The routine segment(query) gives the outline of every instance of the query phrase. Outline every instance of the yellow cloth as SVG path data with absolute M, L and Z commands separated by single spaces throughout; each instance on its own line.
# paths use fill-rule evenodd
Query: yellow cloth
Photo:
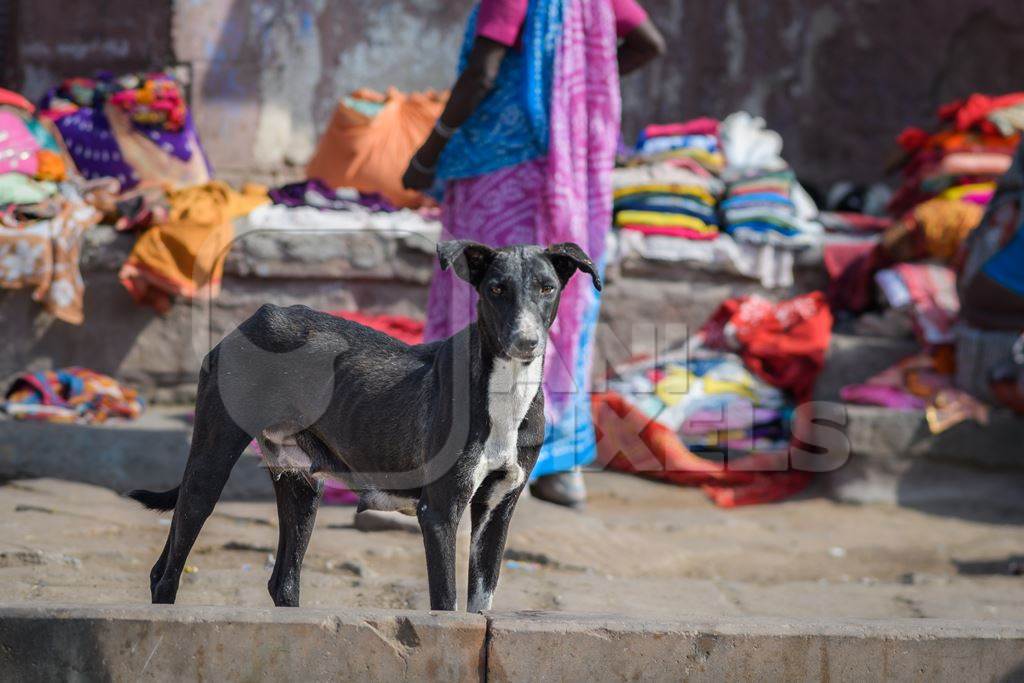
M 711 377 L 705 377 L 703 381 L 703 385 L 705 393 L 710 394 L 733 394 L 745 397 L 755 402 L 757 401 L 757 396 L 751 384 L 753 380 L 745 382 L 722 380 Z
M 221 181 L 214 181 L 169 192 L 168 199 L 171 206 L 167 223 L 151 228 L 140 236 L 120 272 L 121 281 L 138 303 L 151 305 L 162 313 L 170 307 L 172 294 L 194 299 L 199 296 L 216 296 L 219 291 L 224 261 L 234 236 L 233 220 L 269 202 L 265 187 L 249 186 L 240 194 Z
M 984 208 L 976 204 L 953 200 L 933 199 L 919 205 L 913 211 L 913 220 L 920 229 L 924 237 L 924 246 L 929 256 L 948 262 L 954 258 L 964 240 L 980 223 L 984 213 Z
M 666 374 L 656 385 L 655 392 L 658 397 L 666 406 L 671 407 L 679 403 L 683 396 L 689 394 L 697 378 L 689 371 L 673 367 Z
M 648 211 L 625 210 L 619 212 L 616 216 L 616 224 L 621 226 L 628 225 L 643 225 L 665 227 L 675 227 L 686 228 L 700 232 L 715 233 L 718 229 L 714 226 L 709 226 L 699 218 L 683 214 Z
M 996 182 L 989 182 L 985 183 L 976 183 L 951 187 L 944 191 L 939 196 L 940 199 L 953 200 L 961 200 L 966 196 L 970 194 L 986 192 L 994 192 L 996 188 Z
M 616 189 L 612 195 L 617 199 L 637 194 L 652 193 L 669 194 L 693 197 L 698 199 L 710 206 L 714 206 L 716 202 L 713 196 L 708 192 L 706 188 L 694 185 L 666 184 L 652 184 L 635 185 Z

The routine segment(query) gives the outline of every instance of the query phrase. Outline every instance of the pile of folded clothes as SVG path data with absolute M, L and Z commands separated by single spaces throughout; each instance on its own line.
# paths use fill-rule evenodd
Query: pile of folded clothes
M 929 132 L 917 127 L 909 127 L 897 139 L 905 153 L 900 169 L 903 181 L 888 207 L 892 216 L 901 217 L 922 203 L 932 199 L 963 202 L 986 206 L 994 193 L 996 179 L 1008 170 L 1024 129 L 1024 92 L 991 97 L 979 94 L 941 106 L 938 112 L 939 126 L 937 131 Z
M 791 170 L 760 173 L 752 172 L 729 184 L 726 197 L 721 206 L 726 232 L 738 241 L 759 244 L 803 246 L 816 234 L 802 228 L 792 196 L 796 178 Z
M 673 182 L 664 178 L 635 181 L 624 180 L 621 174 L 614 193 L 615 226 L 649 235 L 665 235 L 694 240 L 714 240 L 719 234 L 716 210 L 716 199 L 710 190 L 709 184 L 698 177 L 675 179 L 684 182 Z
M 764 119 L 744 112 L 737 112 L 726 118 L 721 125 L 720 133 L 727 166 L 722 175 L 729 187 L 721 207 L 724 230 L 737 241 L 758 245 L 770 244 L 781 248 L 799 250 L 820 242 L 825 231 L 818 221 L 818 209 L 782 156 L 783 141 L 778 132 L 768 129 Z
M 682 159 L 691 160 L 713 173 L 720 173 L 725 165 L 725 158 L 722 152 L 719 136 L 719 121 L 709 118 L 701 118 L 682 123 L 658 124 L 649 125 L 640 134 L 636 148 L 636 155 L 650 163 Z
M 718 121 L 705 118 L 687 122 L 647 126 L 640 135 L 637 145 L 624 166 L 616 169 L 613 175 L 615 226 L 647 235 L 661 235 L 701 241 L 712 240 L 719 236 L 717 203 L 724 186 L 717 176 L 725 165 L 718 137 Z

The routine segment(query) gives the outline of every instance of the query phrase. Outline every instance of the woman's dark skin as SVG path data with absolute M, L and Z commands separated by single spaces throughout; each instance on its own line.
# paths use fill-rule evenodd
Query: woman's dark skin
M 484 37 L 478 37 L 474 42 L 466 68 L 459 77 L 452 89 L 448 102 L 440 118 L 443 127 L 453 129 L 460 127 L 469 117 L 494 86 L 502 61 L 508 49 L 505 45 Z M 651 21 L 647 20 L 620 40 L 617 56 L 620 76 L 632 73 L 658 57 L 664 55 L 666 48 L 664 39 Z M 414 159 L 421 168 L 434 169 L 448 140 L 434 130 L 415 154 Z M 415 190 L 425 190 L 431 187 L 434 181 L 434 172 L 425 172 L 411 162 L 403 177 L 404 188 Z

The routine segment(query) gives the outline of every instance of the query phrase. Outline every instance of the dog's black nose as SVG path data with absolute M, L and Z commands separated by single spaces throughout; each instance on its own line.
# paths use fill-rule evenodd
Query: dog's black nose
M 540 342 L 540 335 L 526 334 L 517 337 L 513 343 L 513 347 L 516 352 L 522 354 L 529 354 L 534 352 L 537 348 Z

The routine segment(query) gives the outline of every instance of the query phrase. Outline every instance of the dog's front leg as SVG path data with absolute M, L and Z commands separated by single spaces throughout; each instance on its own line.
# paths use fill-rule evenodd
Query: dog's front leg
M 468 501 L 466 496 L 439 495 L 428 496 L 425 491 L 417 510 L 425 549 L 431 610 L 454 611 L 457 607 L 456 572 L 456 536 L 458 523 Z
M 467 611 L 478 612 L 489 610 L 499 577 L 509 524 L 516 505 L 525 483 L 520 484 L 512 490 L 504 488 L 504 481 L 500 480 L 487 480 L 474 497 L 471 505 L 472 531 L 469 562 L 469 585 Z

